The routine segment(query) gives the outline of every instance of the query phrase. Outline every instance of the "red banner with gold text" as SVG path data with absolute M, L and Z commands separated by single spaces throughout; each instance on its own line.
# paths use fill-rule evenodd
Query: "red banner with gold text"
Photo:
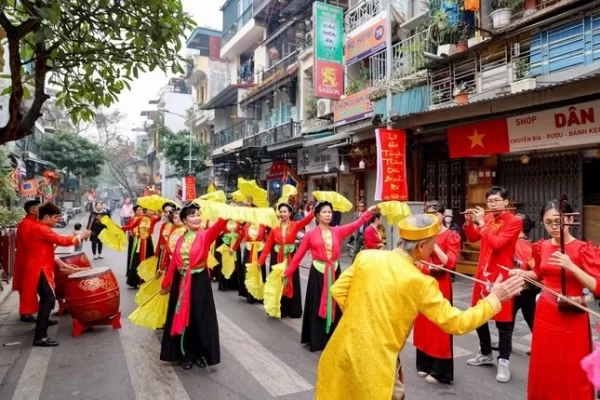
M 192 200 L 196 199 L 196 177 L 194 176 L 185 176 L 184 179 L 183 191 L 184 193 L 184 201 L 192 201 Z
M 408 200 L 408 193 L 406 163 L 406 132 L 402 130 L 376 129 L 376 139 L 378 152 L 377 167 L 377 181 L 375 199 L 377 201 L 404 201 Z

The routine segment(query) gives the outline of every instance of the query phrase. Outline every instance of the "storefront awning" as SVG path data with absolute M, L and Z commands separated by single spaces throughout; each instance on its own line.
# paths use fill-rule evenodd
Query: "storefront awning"
M 252 88 L 254 84 L 231 84 L 224 89 L 206 103 L 199 108 L 205 110 L 210 110 L 232 106 L 238 103 L 238 90 L 243 89 Z
M 342 133 L 332 134 L 325 137 L 309 140 L 308 140 L 303 143 L 303 147 L 307 147 L 320 146 L 335 144 L 345 140 L 350 137 L 349 132 L 340 132 Z
M 305 139 L 305 137 L 301 136 L 299 137 L 298 137 L 287 140 L 268 146 L 267 149 L 268 152 L 276 151 L 286 149 L 290 149 L 298 147 L 301 147 Z

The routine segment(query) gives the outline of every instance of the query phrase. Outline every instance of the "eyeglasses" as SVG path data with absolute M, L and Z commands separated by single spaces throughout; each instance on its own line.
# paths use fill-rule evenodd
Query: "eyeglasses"
M 548 228 L 560 227 L 560 221 L 550 221 L 546 220 L 548 221 L 544 221 L 544 225 Z
M 493 204 L 500 203 L 504 201 L 504 199 L 488 199 L 487 202 L 487 204 Z

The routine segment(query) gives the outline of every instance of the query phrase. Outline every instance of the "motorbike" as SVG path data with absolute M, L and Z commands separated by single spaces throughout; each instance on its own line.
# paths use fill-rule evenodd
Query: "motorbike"
M 56 227 L 61 228 L 62 228 L 66 227 L 69 223 L 71 219 L 71 217 L 68 213 L 64 213 L 58 217 Z

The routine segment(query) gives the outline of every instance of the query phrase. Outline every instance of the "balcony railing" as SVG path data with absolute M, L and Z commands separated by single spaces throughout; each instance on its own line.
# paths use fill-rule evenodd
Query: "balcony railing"
M 299 51 L 297 50 L 289 54 L 272 66 L 258 73 L 258 77 L 259 83 L 264 82 L 281 70 L 285 71 L 288 68 L 298 62 L 298 55 Z
M 363 0 L 355 6 L 347 11 L 344 18 L 344 28 L 346 33 L 351 32 L 375 16 L 386 10 L 387 2 L 388 0 Z
M 222 37 L 222 47 L 237 34 L 245 24 L 253 18 L 253 10 L 251 5 L 243 13 L 228 29 L 223 32 Z
M 243 142 L 244 147 L 265 147 L 301 136 L 301 123 L 291 120 L 290 121 L 245 138 Z
M 388 81 L 387 70 L 387 64 L 386 49 L 370 57 L 371 73 L 371 79 L 373 87 L 379 87 L 401 82 L 406 78 L 424 69 L 426 62 L 424 54 L 428 49 L 428 31 L 426 30 L 395 44 L 392 48 L 392 70 Z
M 215 132 L 213 143 L 213 149 L 219 148 L 227 145 L 231 143 L 258 133 L 258 121 L 253 119 L 246 119 L 235 124 L 216 133 Z

